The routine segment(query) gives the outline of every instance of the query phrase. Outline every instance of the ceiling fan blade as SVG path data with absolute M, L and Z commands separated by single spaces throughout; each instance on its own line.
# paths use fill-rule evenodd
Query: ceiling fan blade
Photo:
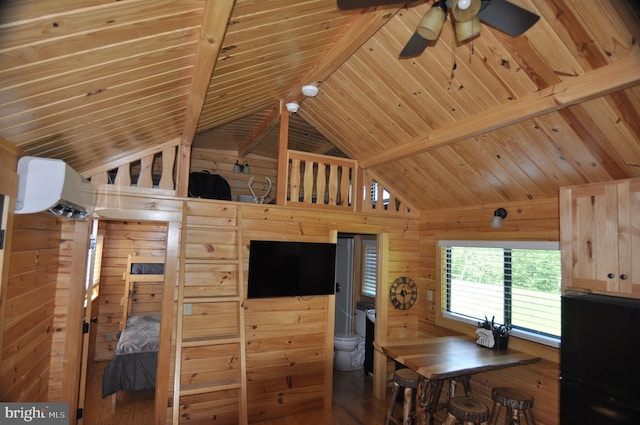
M 412 36 L 404 47 L 399 56 L 401 59 L 406 58 L 414 57 L 419 55 L 427 48 L 429 44 L 429 40 L 422 37 L 415 31 Z
M 402 4 L 408 1 L 394 0 L 337 0 L 337 4 L 339 9 L 344 10 L 348 10 L 352 9 L 372 7 L 376 6 L 396 4 Z
M 481 21 L 513 37 L 517 37 L 526 31 L 536 23 L 540 17 L 536 14 L 529 11 L 506 0 L 493 0 L 489 1 L 483 0 L 483 4 L 478 16 Z

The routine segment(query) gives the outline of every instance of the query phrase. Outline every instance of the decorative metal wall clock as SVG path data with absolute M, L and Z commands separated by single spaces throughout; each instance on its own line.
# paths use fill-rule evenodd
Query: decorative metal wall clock
M 390 293 L 391 301 L 395 308 L 398 309 L 405 310 L 411 308 L 415 303 L 417 299 L 417 287 L 414 281 L 408 277 L 400 277 L 394 281 L 390 288 Z

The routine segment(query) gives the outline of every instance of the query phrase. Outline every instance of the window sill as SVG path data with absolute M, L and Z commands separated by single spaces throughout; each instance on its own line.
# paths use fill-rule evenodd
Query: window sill
M 541 338 L 540 336 L 514 331 L 511 335 L 509 342 L 509 347 L 528 353 L 534 354 L 546 360 L 559 364 L 560 358 L 559 341 L 546 338 Z M 436 317 L 436 325 L 446 328 L 471 336 L 475 336 L 475 332 L 477 328 L 477 323 L 471 321 L 449 313 L 444 313 Z

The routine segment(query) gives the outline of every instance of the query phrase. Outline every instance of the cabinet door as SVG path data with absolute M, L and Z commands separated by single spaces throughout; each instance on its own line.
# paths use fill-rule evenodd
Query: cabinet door
M 619 254 L 619 292 L 636 298 L 640 298 L 640 179 L 635 179 L 631 180 L 627 180 L 618 184 Z
M 602 293 L 619 293 L 618 245 L 618 202 L 617 185 L 609 183 L 562 188 L 560 194 L 560 212 L 563 283 L 563 288 Z

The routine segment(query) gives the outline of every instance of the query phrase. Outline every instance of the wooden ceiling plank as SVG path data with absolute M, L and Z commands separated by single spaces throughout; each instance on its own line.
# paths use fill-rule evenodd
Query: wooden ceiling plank
M 615 92 L 640 83 L 640 75 L 637 71 L 640 66 L 640 53 L 636 53 L 626 58 L 589 72 L 570 81 L 564 82 L 480 113 L 434 131 L 430 134 L 420 137 L 402 145 L 388 149 L 382 152 L 360 160 L 361 167 L 369 168 L 388 161 L 397 160 L 410 155 L 459 141 L 532 118 L 565 108 L 588 100 Z

